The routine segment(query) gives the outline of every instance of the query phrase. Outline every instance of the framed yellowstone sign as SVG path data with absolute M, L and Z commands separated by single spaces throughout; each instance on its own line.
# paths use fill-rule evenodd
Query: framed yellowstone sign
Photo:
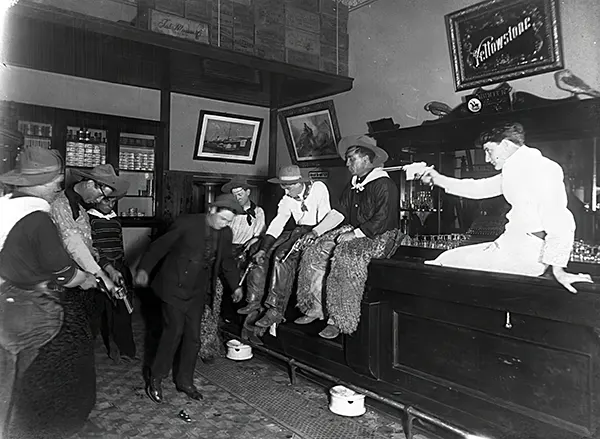
M 533 75 L 563 68 L 563 60 L 560 33 L 558 6 L 556 0 L 488 0 L 447 15 L 446 21 L 455 86 L 457 91 Z

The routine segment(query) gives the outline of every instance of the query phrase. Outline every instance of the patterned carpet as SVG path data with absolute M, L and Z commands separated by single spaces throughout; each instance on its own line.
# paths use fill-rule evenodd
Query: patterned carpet
M 300 376 L 296 385 L 291 387 L 286 371 L 258 356 L 246 361 L 235 362 L 222 357 L 211 364 L 198 364 L 194 382 L 204 395 L 203 401 L 196 402 L 177 392 L 171 380 L 164 380 L 163 385 L 165 403 L 159 405 L 151 402 L 145 393 L 141 361 L 115 364 L 107 355 L 104 348 L 98 340 L 96 352 L 97 382 L 97 403 L 90 417 L 91 424 L 71 439 L 101 438 L 112 439 L 133 438 L 162 439 L 167 438 L 248 439 L 350 439 L 354 438 L 391 439 L 404 438 L 401 423 L 369 408 L 366 414 L 358 418 L 346 418 L 332 414 L 328 409 L 327 390 Z M 134 329 L 139 351 L 143 341 L 144 328 L 141 318 L 135 318 Z M 184 410 L 192 420 L 188 423 L 179 417 L 180 410 Z M 415 435 L 415 439 L 427 439 L 421 435 Z

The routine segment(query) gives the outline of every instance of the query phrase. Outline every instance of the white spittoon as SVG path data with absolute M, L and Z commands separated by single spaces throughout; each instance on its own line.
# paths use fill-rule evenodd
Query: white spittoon
M 233 339 L 226 343 L 227 348 L 227 352 L 226 357 L 233 360 L 238 361 L 252 359 L 253 355 L 251 346 L 244 344 L 237 340 Z
M 365 395 L 360 394 L 344 386 L 339 385 L 331 388 L 330 391 L 330 403 L 329 407 L 330 411 L 338 415 L 351 417 L 363 415 L 366 411 L 365 405 L 364 403 Z

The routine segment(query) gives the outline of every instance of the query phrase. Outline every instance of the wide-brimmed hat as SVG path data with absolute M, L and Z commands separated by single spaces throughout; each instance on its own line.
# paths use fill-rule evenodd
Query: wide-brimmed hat
M 373 160 L 374 167 L 381 167 L 389 157 L 386 151 L 376 145 L 376 140 L 371 137 L 364 135 L 359 135 L 357 136 L 349 136 L 342 138 L 338 144 L 338 153 L 342 159 L 346 160 L 346 153 L 351 147 L 358 146 L 364 147 L 369 149 L 375 153 L 375 157 Z
M 231 193 L 232 190 L 237 188 L 241 188 L 245 190 L 251 188 L 248 184 L 246 179 L 240 176 L 236 176 L 233 178 L 227 183 L 222 186 L 221 191 L 224 193 Z
M 63 163 L 60 153 L 56 150 L 38 147 L 25 147 L 18 157 L 18 164 L 17 168 L 4 174 L 0 175 L 0 182 L 9 185 L 21 187 L 39 186 L 49 183 L 62 173 Z
M 110 194 L 110 197 L 118 198 L 124 196 L 127 192 L 131 183 L 123 177 L 117 175 L 112 165 L 108 164 L 101 164 L 89 170 L 85 169 L 72 169 L 71 171 L 73 176 L 78 178 L 79 182 L 82 179 L 87 179 L 92 180 L 109 187 L 113 188 L 113 193 Z
M 233 213 L 238 214 L 244 213 L 242 206 L 238 202 L 234 196 L 230 194 L 222 194 L 217 196 L 214 202 L 209 205 L 209 207 L 220 207 L 225 208 L 232 211 Z
M 292 184 L 302 182 L 306 182 L 310 180 L 301 174 L 300 168 L 296 165 L 290 165 L 288 166 L 282 166 L 279 170 L 277 178 L 272 178 L 268 180 L 269 183 L 280 184 Z

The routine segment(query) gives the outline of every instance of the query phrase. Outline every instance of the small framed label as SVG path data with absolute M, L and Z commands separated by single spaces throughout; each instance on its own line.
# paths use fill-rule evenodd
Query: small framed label
M 328 179 L 329 175 L 329 171 L 309 171 L 308 175 L 310 179 L 315 180 L 323 180 Z

